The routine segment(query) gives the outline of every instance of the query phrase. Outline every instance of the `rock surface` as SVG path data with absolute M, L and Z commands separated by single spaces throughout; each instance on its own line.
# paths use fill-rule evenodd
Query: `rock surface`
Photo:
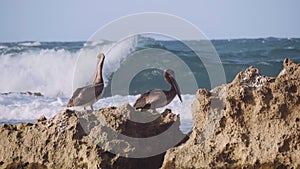
M 300 65 L 288 59 L 284 59 L 284 68 L 276 78 L 272 78 L 260 75 L 258 69 L 250 67 L 236 76 L 232 83 L 218 87 L 210 91 L 203 89 L 199 89 L 196 94 L 196 100 L 192 106 L 193 116 L 195 123 L 192 132 L 188 141 L 180 146 L 171 149 L 167 151 L 162 168 L 166 169 L 181 168 L 300 168 Z
M 124 105 L 117 108 L 113 107 L 105 108 L 95 111 L 85 111 L 79 112 L 71 110 L 65 110 L 60 112 L 54 117 L 48 120 L 44 116 L 37 120 L 35 124 L 25 123 L 14 125 L 5 124 L 0 127 L 0 168 L 63 168 L 65 169 L 84 168 L 158 168 L 161 166 L 165 152 L 168 148 L 173 147 L 172 143 L 165 149 L 159 146 L 162 142 L 147 143 L 147 145 L 141 140 L 144 138 L 150 138 L 165 132 L 165 138 L 171 140 L 184 137 L 179 128 L 179 116 L 174 114 L 169 110 L 165 110 L 161 115 L 157 112 L 144 112 L 146 113 L 135 112 L 130 105 Z M 139 155 L 146 152 L 150 152 L 150 155 L 144 154 L 143 158 L 131 158 L 135 155 Z M 125 136 L 132 138 L 136 138 L 135 142 L 133 143 L 123 138 Z M 143 123 L 136 122 L 143 120 Z M 157 147 L 161 148 L 158 152 Z

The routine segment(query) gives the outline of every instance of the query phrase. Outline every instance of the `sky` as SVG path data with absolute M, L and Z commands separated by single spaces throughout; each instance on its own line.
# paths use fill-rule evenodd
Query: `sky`
M 147 1 L 137 0 L 108 0 L 106 1 L 100 0 L 0 0 L 0 42 L 23 41 L 85 41 L 98 29 L 112 21 L 124 16 L 141 12 L 160 12 L 167 13 L 178 16 L 187 20 L 196 26 L 210 39 L 256 38 L 261 37 L 271 37 L 300 38 L 300 24 L 299 20 L 300 12 L 299 8 L 300 4 L 300 0 L 250 0 L 245 1 L 239 0 L 151 0 Z

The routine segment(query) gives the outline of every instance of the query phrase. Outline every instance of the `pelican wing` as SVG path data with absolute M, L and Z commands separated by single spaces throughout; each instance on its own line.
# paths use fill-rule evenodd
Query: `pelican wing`
M 67 107 L 71 107 L 74 106 L 74 99 L 76 99 L 80 93 L 84 88 L 85 87 L 80 87 L 82 88 L 77 88 L 70 99 L 69 100 L 67 104 Z
M 79 94 L 81 91 L 82 90 L 85 88 L 83 87 L 79 88 L 77 88 L 73 94 L 71 98 L 72 99 L 76 98 Z
M 73 101 L 73 105 L 76 106 L 80 106 L 85 105 L 90 103 L 94 103 L 100 96 L 103 90 L 103 88 L 104 86 L 102 82 L 101 84 L 85 86 L 86 87 L 79 88 L 75 91 L 72 97 Z
M 166 96 L 164 91 L 160 90 L 151 90 L 141 95 L 137 100 L 134 105 L 134 108 L 137 109 L 143 109 L 141 110 L 156 108 L 164 106 L 168 103 L 167 102 Z
M 148 104 L 147 101 L 147 97 L 149 97 L 150 93 L 150 92 L 151 91 L 147 92 L 141 95 L 136 101 L 133 107 L 136 109 L 150 109 L 151 105 L 152 104 Z

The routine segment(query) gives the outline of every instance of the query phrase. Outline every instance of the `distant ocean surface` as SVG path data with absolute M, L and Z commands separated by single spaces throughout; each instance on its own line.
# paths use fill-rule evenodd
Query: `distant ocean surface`
M 0 124 L 7 123 L 31 122 L 43 115 L 49 118 L 54 116 L 59 111 L 65 109 L 68 99 L 72 94 L 73 90 L 73 78 L 76 62 L 79 55 L 85 55 L 91 57 L 96 57 L 99 51 L 107 52 L 116 42 L 104 41 L 88 42 L 20 42 L 0 43 L 0 93 L 6 93 L 13 92 L 10 94 L 0 94 Z M 231 82 L 237 73 L 251 66 L 258 67 L 262 75 L 277 76 L 282 68 L 282 62 L 284 58 L 289 58 L 300 63 L 300 39 L 294 38 L 260 38 L 258 39 L 245 39 L 213 40 L 211 41 L 217 52 L 223 65 L 227 82 Z M 184 41 L 184 43 L 177 41 L 158 40 L 148 37 L 138 37 L 125 43 L 119 47 L 117 52 L 122 54 L 122 58 L 112 55 L 107 55 L 104 65 L 104 78 L 108 89 L 111 84 L 111 79 L 114 73 L 130 53 L 144 49 L 151 48 L 163 49 L 176 55 L 184 62 L 188 65 L 196 79 L 198 88 L 203 88 L 212 89 L 207 72 L 204 66 L 197 55 L 187 45 L 201 44 L 200 42 L 194 41 Z M 109 106 L 116 106 L 128 103 L 133 104 L 140 94 L 145 92 L 150 89 L 157 88 L 167 89 L 169 87 L 163 79 L 163 72 L 160 70 L 153 69 L 144 71 L 132 80 L 129 89 L 129 95 L 125 96 L 117 95 L 111 96 L 109 92 L 105 91 L 104 98 L 97 102 L 94 107 L 99 108 Z M 191 91 L 187 90 L 182 92 L 183 100 L 182 104 L 177 97 L 165 108 L 170 108 L 176 113 L 180 114 L 181 120 L 181 129 L 185 132 L 191 131 L 192 121 L 190 106 L 194 99 L 194 90 Z M 35 92 L 41 92 L 44 96 L 37 96 L 17 93 L 26 91 Z M 83 84 L 87 84 L 94 79 L 91 78 L 87 80 L 83 80 Z M 196 46 L 196 50 L 202 50 L 202 45 Z M 210 57 L 208 52 L 206 57 Z M 161 107 L 160 111 L 164 111 Z

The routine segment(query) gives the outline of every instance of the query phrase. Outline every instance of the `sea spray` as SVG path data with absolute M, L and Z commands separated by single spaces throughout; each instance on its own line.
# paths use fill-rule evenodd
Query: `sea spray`
M 0 53 L 0 75 L 1 79 L 0 84 L 0 93 L 11 92 L 22 92 L 24 91 L 39 92 L 46 96 L 53 97 L 57 96 L 64 97 L 69 97 L 76 88 L 90 84 L 93 79 L 97 62 L 97 56 L 100 52 L 109 53 L 105 60 L 104 75 L 105 83 L 108 83 L 109 76 L 111 76 L 113 72 L 117 70 L 120 64 L 135 47 L 135 40 L 128 39 L 114 47 L 114 51 L 110 50 L 115 44 L 111 42 L 95 42 L 85 43 L 83 48 L 72 49 L 66 44 L 66 48 L 60 47 L 58 49 L 54 46 L 36 42 L 25 42 L 9 48 L 15 52 L 4 51 L 4 45 L 1 45 L 3 50 Z M 35 48 L 37 46 L 40 48 Z
M 66 96 L 71 94 L 71 84 L 73 71 L 73 67 L 75 63 L 75 54 L 68 51 L 62 50 L 56 50 L 50 49 L 52 50 L 44 49 L 46 50 L 30 51 L 24 52 L 17 54 L 8 54 L 0 56 L 0 68 L 1 70 L 0 75 L 1 79 L 0 84 L 0 89 L 1 93 L 6 92 L 21 92 L 23 91 L 40 92 L 47 96 Z

